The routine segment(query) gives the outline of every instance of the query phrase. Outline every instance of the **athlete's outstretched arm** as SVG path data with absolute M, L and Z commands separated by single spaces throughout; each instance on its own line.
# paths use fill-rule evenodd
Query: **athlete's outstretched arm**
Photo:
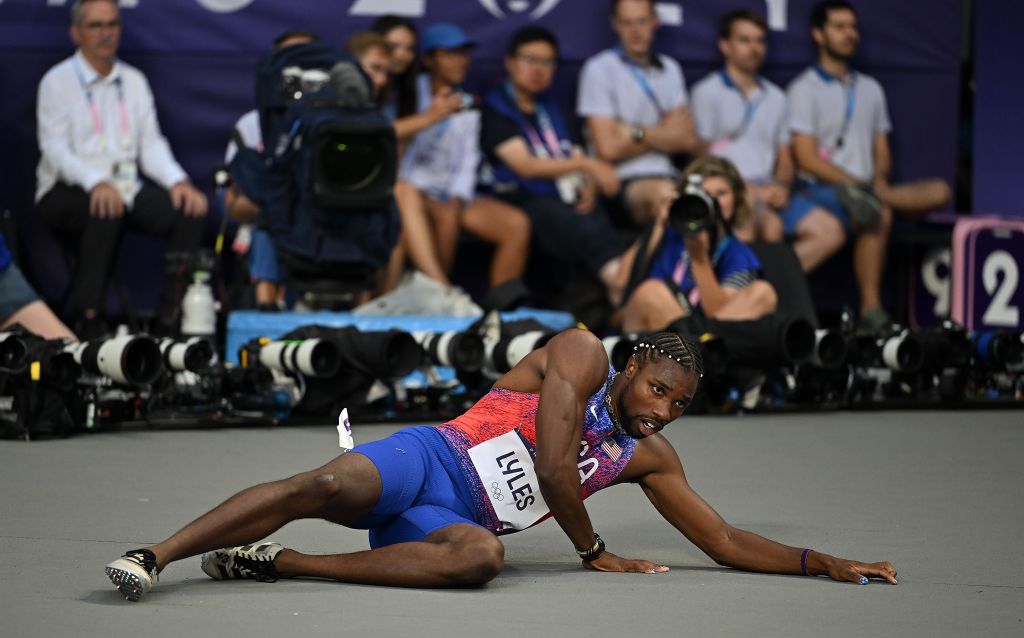
M 645 440 L 643 445 L 638 445 L 634 460 L 647 471 L 639 479 L 640 486 L 659 512 L 674 526 L 718 564 L 749 571 L 785 574 L 801 574 L 801 560 L 804 549 L 786 546 L 753 533 L 732 527 L 689 486 L 679 459 L 671 445 L 662 436 L 652 436 Z M 809 575 L 827 575 L 836 580 L 867 584 L 867 578 L 881 578 L 896 585 L 896 571 L 890 562 L 865 563 L 839 558 L 815 551 L 806 554 L 804 565 Z
M 546 359 L 540 360 L 542 380 L 536 421 L 537 443 L 536 471 L 541 492 L 552 515 L 576 548 L 587 548 L 594 544 L 594 529 L 583 503 L 578 463 L 584 413 L 588 399 L 604 383 L 608 370 L 608 358 L 600 341 L 591 333 L 580 330 L 570 330 L 557 335 L 544 347 Z M 648 561 L 627 560 L 606 552 L 589 563 L 588 567 L 608 571 L 664 571 Z

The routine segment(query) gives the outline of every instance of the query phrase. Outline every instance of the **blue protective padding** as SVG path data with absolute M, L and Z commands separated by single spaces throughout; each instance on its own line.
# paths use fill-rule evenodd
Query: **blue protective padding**
M 462 330 L 476 321 L 478 317 L 426 316 L 362 316 L 346 312 L 330 312 L 296 313 L 237 311 L 229 314 L 225 357 L 228 362 L 238 364 L 238 349 L 253 338 L 264 337 L 275 339 L 288 332 L 306 325 L 318 325 L 330 327 L 353 326 L 362 331 L 385 331 L 393 328 L 408 332 L 425 331 L 441 332 Z M 571 314 L 557 311 L 525 308 L 500 314 L 503 322 L 533 319 L 555 331 L 560 331 L 575 326 L 576 322 Z M 418 371 L 406 377 L 405 384 L 410 387 L 421 387 L 426 384 L 426 377 Z M 438 367 L 438 371 L 443 382 L 454 378 L 454 369 Z

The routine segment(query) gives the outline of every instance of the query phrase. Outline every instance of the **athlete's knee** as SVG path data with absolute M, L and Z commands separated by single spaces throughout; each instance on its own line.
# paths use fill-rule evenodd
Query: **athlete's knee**
M 309 515 L 317 511 L 325 504 L 336 500 L 342 493 L 344 487 L 340 476 L 336 473 L 321 469 L 303 473 L 285 480 L 284 484 L 289 493 L 289 504 L 297 510 L 299 514 Z
M 452 553 L 451 560 L 447 561 L 447 578 L 453 585 L 464 586 L 482 585 L 494 579 L 504 567 L 504 547 L 500 540 L 489 532 L 481 529 L 472 534 L 473 538 L 452 544 Z

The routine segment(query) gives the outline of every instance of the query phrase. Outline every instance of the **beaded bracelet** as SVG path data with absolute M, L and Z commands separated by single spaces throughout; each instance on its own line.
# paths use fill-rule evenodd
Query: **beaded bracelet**
M 800 561 L 800 565 L 801 573 L 805 576 L 810 576 L 807 570 L 807 564 L 806 560 L 809 553 L 813 551 L 813 550 L 809 548 L 805 548 L 802 552 Z

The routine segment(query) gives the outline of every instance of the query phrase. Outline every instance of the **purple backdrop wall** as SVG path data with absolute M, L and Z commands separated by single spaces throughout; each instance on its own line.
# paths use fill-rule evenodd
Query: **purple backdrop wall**
M 1023 91 L 1020 81 L 1010 80 L 1011 69 L 1019 69 L 1020 51 L 1019 25 L 1024 24 L 1024 3 L 1008 3 L 997 0 L 975 0 L 975 77 L 976 91 L 974 127 L 974 155 L 973 209 L 980 213 L 994 213 L 1024 217 L 1024 183 L 1020 150 L 1024 145 L 1024 120 L 1020 113 Z
M 290 27 L 311 28 L 327 40 L 342 43 L 348 34 L 366 28 L 377 14 L 391 11 L 413 16 L 420 25 L 441 20 L 455 21 L 480 40 L 469 88 L 481 91 L 499 78 L 504 44 L 512 30 L 535 20 L 558 33 L 566 60 L 556 78 L 558 92 L 571 106 L 581 60 L 613 43 L 604 0 L 308 0 L 300 3 L 283 0 L 122 0 L 124 30 L 121 58 L 145 71 L 154 89 L 161 125 L 181 163 L 197 183 L 207 188 L 211 169 L 220 161 L 232 124 L 252 103 L 251 70 L 274 36 Z M 962 0 L 856 0 L 861 20 L 863 45 L 855 63 L 877 78 L 886 89 L 895 130 L 892 140 L 897 180 L 940 175 L 953 183 L 956 147 Z M 47 240 L 36 242 L 37 228 L 31 214 L 36 149 L 34 115 L 36 85 L 44 72 L 73 51 L 67 36 L 68 9 L 56 0 L 0 0 L 0 74 L 3 98 L 0 103 L 0 207 L 12 207 L 25 229 L 22 240 L 43 251 Z M 719 64 L 715 42 L 718 17 L 732 8 L 747 7 L 766 13 L 772 26 L 766 75 L 783 86 L 813 59 L 806 18 L 815 0 L 684 0 L 658 3 L 667 23 L 658 34 L 658 48 L 681 61 L 689 85 Z M 39 258 L 31 259 L 36 270 L 48 270 Z M 48 273 L 35 272 L 37 281 Z M 150 250 L 145 244 L 138 256 Z

